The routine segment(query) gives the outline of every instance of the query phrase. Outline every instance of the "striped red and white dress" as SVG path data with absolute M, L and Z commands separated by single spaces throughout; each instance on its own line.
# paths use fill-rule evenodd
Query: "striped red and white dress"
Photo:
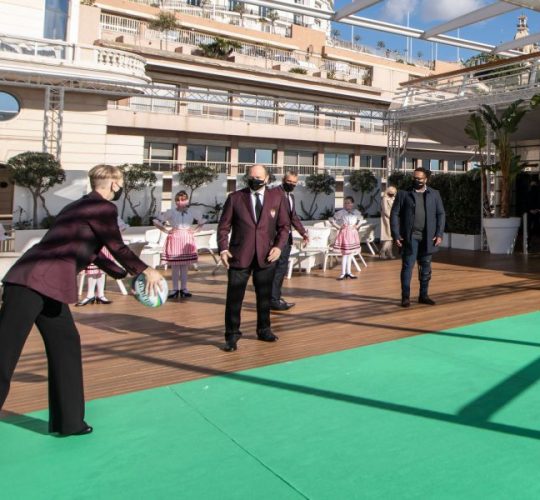
M 100 277 L 105 272 L 95 265 L 96 264 L 91 263 L 84 271 L 86 276 L 91 277 Z M 116 262 L 110 251 L 105 247 L 104 246 L 100 252 L 103 256 L 113 261 L 114 262 Z
M 198 259 L 197 249 L 195 241 L 193 227 L 194 219 L 193 215 L 189 209 L 182 211 L 175 209 L 171 209 L 164 213 L 160 220 L 163 222 L 168 222 L 172 228 L 167 237 L 161 257 L 162 263 L 172 265 L 187 265 L 196 263 Z
M 334 243 L 334 249 L 338 251 L 343 255 L 350 255 L 358 252 L 361 248 L 359 234 L 358 230 L 355 226 L 361 223 L 364 220 L 361 214 L 357 209 L 350 212 L 344 210 L 340 210 L 334 215 L 334 220 L 341 226 Z

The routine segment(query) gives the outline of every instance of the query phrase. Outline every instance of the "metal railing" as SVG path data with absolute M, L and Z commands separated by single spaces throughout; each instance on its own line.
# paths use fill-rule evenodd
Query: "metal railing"
M 508 103 L 519 98 L 529 98 L 540 89 L 540 61 L 538 52 L 493 63 L 485 64 L 460 70 L 412 80 L 403 84 L 401 89 L 396 92 L 394 100 L 401 106 L 395 113 L 402 119 L 411 118 L 419 116 L 425 117 L 436 116 L 447 113 L 465 112 L 483 103 L 494 105 Z
M 188 161 L 166 160 L 144 159 L 143 163 L 151 166 L 153 171 L 170 172 L 181 172 L 185 167 L 194 166 L 203 166 L 212 168 L 216 173 L 231 174 L 231 163 L 229 162 Z
M 196 91 L 192 92 L 179 89 L 168 89 L 171 95 L 138 95 L 122 101 L 111 101 L 108 108 L 141 112 L 158 113 L 214 119 L 238 121 L 271 125 L 281 125 L 294 127 L 324 129 L 340 131 L 383 135 L 387 133 L 387 125 L 383 112 L 375 110 L 360 110 L 332 107 L 327 108 L 318 104 L 309 105 L 301 102 L 283 102 L 268 96 L 245 96 L 232 93 Z

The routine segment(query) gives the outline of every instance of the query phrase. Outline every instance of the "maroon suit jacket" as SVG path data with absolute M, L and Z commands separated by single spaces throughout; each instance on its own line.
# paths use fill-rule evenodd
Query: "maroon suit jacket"
M 290 228 L 290 219 L 287 212 L 286 201 L 281 191 L 266 188 L 260 220 L 256 223 L 249 188 L 245 188 L 229 195 L 225 203 L 218 226 L 217 235 L 219 251 L 229 250 L 233 257 L 229 261 L 231 268 L 249 268 L 255 256 L 260 267 L 266 267 L 270 265 L 266 259 L 271 248 L 275 246 L 283 249 L 288 239 Z M 230 243 L 228 237 L 231 231 Z
M 39 243 L 30 248 L 11 268 L 3 279 L 4 283 L 23 285 L 44 295 L 64 303 L 75 303 L 78 299 L 76 276 L 92 262 L 115 278 L 122 278 L 127 273 L 111 261 L 99 255 L 101 249 L 105 245 L 118 262 L 131 274 L 139 274 L 148 267 L 123 242 L 117 222 L 118 215 L 116 206 L 94 191 L 80 199 L 66 206 L 57 216 L 54 224 Z
M 285 199 L 287 210 L 288 215 L 289 213 L 290 221 L 291 225 L 297 230 L 299 234 L 303 237 L 307 234 L 307 232 L 302 223 L 296 211 L 296 201 L 293 193 L 286 193 L 282 185 L 274 189 L 280 190 Z M 293 202 L 292 209 L 290 205 L 287 198 L 287 194 L 290 195 Z M 292 243 L 292 241 L 289 242 Z

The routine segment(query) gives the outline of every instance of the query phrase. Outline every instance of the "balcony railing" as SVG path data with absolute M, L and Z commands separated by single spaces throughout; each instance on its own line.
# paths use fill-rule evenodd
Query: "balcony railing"
M 217 162 L 195 161 L 186 161 L 182 162 L 175 160 L 166 160 L 144 159 L 143 163 L 151 166 L 154 171 L 169 172 L 181 172 L 186 166 L 204 166 L 212 168 L 216 173 L 231 174 L 231 162 Z
M 71 44 L 57 40 L 37 39 L 25 37 L 16 37 L 0 34 L 0 56 L 14 60 L 24 60 L 31 58 L 36 61 L 47 61 L 54 60 L 60 63 L 69 63 L 95 69 L 105 69 L 109 71 L 134 76 L 148 80 L 145 71 L 145 59 L 139 56 L 124 51 L 89 45 Z
M 263 32 L 270 33 L 290 38 L 292 33 L 291 26 L 293 19 L 288 19 L 289 14 L 283 13 L 283 19 L 279 19 L 273 22 L 261 17 L 258 12 L 258 8 L 252 9 L 247 9 L 242 15 L 238 12 L 219 5 L 211 4 L 207 5 L 201 2 L 201 6 L 189 5 L 183 0 L 130 0 L 131 2 L 158 7 L 163 10 L 168 10 L 232 25 L 239 26 L 250 29 Z
M 283 101 L 267 96 L 252 96 L 223 92 L 188 91 L 173 87 L 163 89 L 163 94 L 159 95 L 154 88 L 154 95 L 139 95 L 119 102 L 115 101 L 109 103 L 110 109 L 115 109 L 142 112 L 157 113 L 222 120 L 240 121 L 270 125 L 280 125 L 292 127 L 323 129 L 350 132 L 383 135 L 387 133 L 387 125 L 384 112 L 378 110 L 345 108 L 326 106 L 316 103 Z
M 495 104 L 501 104 L 508 103 L 519 98 L 529 98 L 540 89 L 540 60 L 537 52 L 496 62 L 413 80 L 402 84 L 402 88 L 396 92 L 394 100 L 401 106 L 395 111 L 401 119 L 409 119 L 421 116 L 426 118 L 448 114 L 465 113 L 482 103 Z

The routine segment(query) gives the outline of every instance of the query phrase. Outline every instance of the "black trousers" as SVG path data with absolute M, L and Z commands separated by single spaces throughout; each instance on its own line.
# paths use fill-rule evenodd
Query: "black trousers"
M 270 305 L 272 285 L 276 267 L 274 263 L 268 267 L 262 268 L 258 265 L 255 258 L 249 268 L 229 268 L 225 315 L 225 339 L 238 338 L 241 334 L 240 330 L 241 318 L 241 310 L 249 277 L 253 274 L 253 283 L 255 288 L 257 312 L 257 335 L 263 336 L 271 332 L 270 315 Z
M 49 407 L 49 431 L 67 434 L 79 431 L 84 427 L 84 400 L 80 338 L 69 309 L 68 305 L 42 295 L 24 286 L 6 284 L 3 295 L 3 302 L 0 311 L 0 410 L 8 395 L 11 379 L 25 343 L 32 327 L 35 323 L 44 341 L 48 363 Z
M 282 251 L 281 255 L 277 263 L 274 277 L 272 287 L 271 303 L 279 303 L 281 299 L 283 282 L 288 270 L 288 265 L 291 249 L 291 244 L 286 244 Z

